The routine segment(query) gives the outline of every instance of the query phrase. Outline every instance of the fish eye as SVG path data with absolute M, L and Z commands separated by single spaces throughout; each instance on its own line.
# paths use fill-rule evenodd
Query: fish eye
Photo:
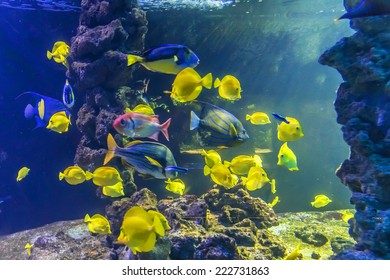
M 296 129 L 298 132 L 300 128 L 298 127 L 296 127 Z
M 283 158 L 285 156 L 283 154 L 279 157 Z
M 120 123 L 123 127 L 125 125 L 125 121 L 126 120 L 122 119 L 121 118 Z

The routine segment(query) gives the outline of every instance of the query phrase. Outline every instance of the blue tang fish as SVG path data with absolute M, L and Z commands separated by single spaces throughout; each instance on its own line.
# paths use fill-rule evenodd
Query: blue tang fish
M 288 124 L 290 123 L 285 117 L 281 115 L 276 113 L 272 113 L 273 117 L 278 120 L 281 121 L 282 121 Z
M 388 0 L 362 0 L 357 6 L 352 9 L 348 10 L 347 13 L 346 13 L 336 20 L 345 19 L 350 19 L 363 17 L 374 16 L 385 15 L 390 13 L 390 1 Z
M 75 100 L 74 97 L 74 93 L 72 88 L 67 79 L 66 80 L 63 90 L 63 103 L 67 108 L 71 109 L 74 105 Z
M 187 46 L 175 44 L 166 44 L 144 51 L 140 56 L 131 54 L 128 55 L 128 66 L 138 63 L 142 65 L 147 69 L 151 71 L 169 74 L 178 74 L 182 70 L 188 67 L 194 68 L 198 65 L 199 59 L 195 53 L 190 49 Z
M 108 151 L 104 160 L 104 165 L 108 163 L 113 157 L 118 156 L 120 157 L 137 170 L 141 174 L 159 179 L 173 178 L 177 177 L 177 172 L 187 173 L 188 169 L 179 167 L 177 165 L 173 155 L 169 148 L 162 144 L 157 142 L 139 141 L 139 140 L 131 142 L 121 149 L 116 143 L 112 135 L 108 133 L 107 141 Z
M 232 114 L 221 108 L 214 105 L 198 101 L 203 104 L 203 107 L 199 118 L 192 110 L 191 113 L 191 117 L 190 130 L 193 130 L 197 128 L 197 135 L 200 142 L 201 146 L 228 147 L 236 146 L 241 144 L 249 138 L 249 137 L 241 122 Z
M 32 95 L 36 102 L 36 106 L 34 107 L 30 104 L 27 105 L 24 111 L 25 118 L 29 119 L 34 118 L 36 122 L 36 128 L 44 126 L 46 127 L 50 120 L 53 115 L 58 112 L 65 111 L 67 118 L 70 114 L 70 113 L 61 101 L 33 92 L 24 92 L 16 98 L 18 98 L 24 95 Z

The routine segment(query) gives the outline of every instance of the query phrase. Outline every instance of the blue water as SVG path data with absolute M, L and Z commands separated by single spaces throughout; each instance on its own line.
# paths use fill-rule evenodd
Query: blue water
M 149 9 L 147 15 L 149 23 L 145 43 L 146 47 L 167 43 L 179 43 L 191 46 L 202 60 L 196 71 L 205 74 L 212 71 L 214 77 L 232 74 L 239 78 L 243 89 L 243 99 L 233 104 L 220 100 L 213 100 L 218 105 L 232 112 L 247 126 L 252 126 L 244 120 L 248 105 L 255 104 L 257 111 L 274 112 L 296 117 L 301 123 L 306 137 L 290 145 L 298 158 L 299 172 L 293 172 L 276 165 L 276 156 L 281 143 L 276 138 L 276 121 L 272 120 L 273 139 L 270 153 L 261 154 L 268 177 L 276 179 L 280 202 L 275 208 L 275 212 L 315 210 L 309 205 L 315 195 L 321 193 L 327 194 L 334 201 L 325 210 L 351 207 L 349 203 L 350 192 L 339 181 L 334 172 L 341 162 L 348 157 L 348 148 L 343 140 L 333 107 L 335 92 L 342 79 L 337 73 L 317 63 L 318 56 L 340 38 L 352 34 L 347 22 L 334 23 L 333 19 L 342 14 L 342 1 L 335 0 L 307 1 L 265 1 L 255 4 L 239 4 L 221 9 L 206 10 L 192 9 L 179 10 Z M 76 113 L 70 131 L 62 135 L 43 129 L 34 129 L 34 121 L 24 120 L 23 112 L 26 102 L 14 98 L 24 91 L 35 91 L 60 100 L 65 79 L 63 66 L 47 59 L 46 52 L 58 40 L 70 42 L 70 38 L 75 35 L 78 24 L 78 13 L 17 9 L 0 7 L 0 40 L 2 47 L 0 54 L 0 121 L 0 197 L 11 195 L 9 199 L 0 204 L 0 234 L 6 234 L 56 221 L 81 218 L 87 213 L 102 213 L 110 200 L 97 198 L 96 187 L 89 182 L 74 187 L 58 180 L 58 172 L 73 164 L 74 153 L 81 136 L 75 125 Z M 151 78 L 149 96 L 158 96 L 171 87 L 172 78 L 140 68 L 135 75 L 135 79 Z M 188 175 L 182 178 L 190 188 L 189 193 L 202 194 L 213 185 L 209 178 L 203 176 L 202 170 L 192 169 Z M 178 163 L 187 164 L 204 162 L 199 155 L 181 155 L 176 141 L 169 142 Z M 165 191 L 163 181 L 146 181 L 136 178 L 140 187 L 148 186 L 161 197 L 172 195 Z M 229 160 L 236 155 L 248 152 L 247 146 L 222 151 L 223 158 Z M 273 199 L 268 187 L 250 194 L 268 201 Z M 30 174 L 20 182 L 15 181 L 18 170 L 24 166 L 31 168 Z M 179 126 L 173 119 L 171 135 L 180 134 Z M 75 92 L 77 99 L 76 109 L 82 105 L 82 93 Z M 170 115 L 166 112 L 161 111 L 163 121 Z M 211 91 L 201 95 L 206 101 Z

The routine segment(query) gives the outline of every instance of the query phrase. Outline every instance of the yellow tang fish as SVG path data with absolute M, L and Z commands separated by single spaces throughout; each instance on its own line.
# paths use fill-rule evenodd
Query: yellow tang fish
M 222 80 L 218 80 L 220 79 L 218 77 L 214 82 L 214 88 L 218 88 L 219 95 L 223 98 L 229 100 L 233 101 L 236 100 L 241 99 L 241 93 L 242 91 L 241 86 L 239 80 L 235 77 L 231 75 L 225 75 Z
M 276 183 L 275 179 L 272 179 L 270 183 L 271 187 L 271 193 L 274 194 L 276 193 Z
M 249 120 L 252 124 L 257 125 L 261 125 L 270 124 L 271 122 L 267 114 L 262 112 L 256 112 L 251 115 L 247 114 L 246 116 L 246 120 Z
M 276 204 L 280 202 L 279 196 L 275 196 L 275 197 L 271 203 L 268 203 L 268 206 L 272 207 L 271 208 L 275 206 Z
M 246 187 L 248 191 L 253 191 L 257 189 L 261 189 L 264 185 L 270 181 L 264 169 L 258 166 L 255 166 L 250 168 L 248 175 L 248 177 L 241 177 L 242 182 L 245 187 Z
M 284 122 L 283 122 L 279 124 L 277 129 L 278 131 L 277 136 L 280 141 L 295 141 L 303 137 L 304 136 L 301 125 L 300 124 L 295 118 L 287 117 L 286 118 L 289 123 L 288 124 Z
M 18 174 L 16 180 L 16 181 L 20 181 L 25 178 L 28 174 L 30 170 L 30 169 L 26 167 L 22 167 L 18 172 Z
M 93 177 L 92 180 L 95 185 L 103 187 L 106 186 L 112 186 L 118 183 L 123 181 L 118 170 L 112 167 L 106 167 L 108 166 L 104 167 L 100 167 L 96 169 L 93 173 Z
M 210 175 L 211 179 L 217 184 L 222 186 L 226 188 L 231 188 L 236 185 L 238 181 L 238 177 L 234 174 L 232 174 L 228 168 L 228 167 L 221 163 L 216 163 L 211 169 L 210 167 L 206 165 L 204 169 L 204 175 L 206 176 Z
M 102 187 L 102 191 L 103 195 L 110 197 L 117 198 L 115 197 L 120 197 L 125 195 L 124 192 L 123 186 L 122 182 L 118 182 L 117 184 L 110 186 L 104 186 Z
M 154 216 L 158 216 L 156 217 L 159 218 L 162 224 L 164 229 L 166 230 L 170 230 L 172 228 L 169 225 L 168 221 L 164 215 L 159 212 L 152 210 L 148 210 L 147 212 L 154 220 Z
M 69 65 L 67 61 L 67 57 L 69 56 L 69 51 L 70 47 L 65 42 L 61 41 L 58 41 L 54 43 L 51 53 L 50 51 L 47 51 L 47 57 L 49 60 L 52 59 L 56 62 L 59 63 L 63 64 L 66 68 L 69 68 Z
M 169 177 L 168 180 L 164 182 L 167 183 L 166 188 L 167 190 L 177 194 L 182 195 L 184 194 L 185 187 L 185 183 L 180 179 L 179 178 L 172 180 Z
M 149 106 L 144 104 L 140 104 L 136 106 L 131 110 L 128 108 L 125 109 L 125 113 L 133 112 L 140 113 L 146 115 L 151 115 L 151 116 L 155 115 L 155 113 L 153 109 Z
M 46 128 L 59 133 L 67 132 L 68 130 L 68 128 L 71 123 L 70 119 L 70 115 L 68 116 L 67 116 L 65 111 L 61 111 L 56 113 L 51 116 L 48 124 Z
M 31 245 L 28 241 L 25 246 L 25 248 L 27 251 L 27 255 L 30 256 L 31 254 L 31 250 L 34 245 L 34 243 L 31 243 Z
M 354 217 L 354 213 L 347 211 L 349 212 L 345 212 L 342 216 L 342 220 L 347 223 L 350 219 Z
M 300 252 L 300 248 L 301 244 L 299 243 L 295 249 L 283 259 L 286 260 L 294 260 L 298 259 L 299 255 L 301 254 Z
M 87 214 L 86 213 L 84 220 L 87 223 L 89 231 L 93 233 L 105 235 L 106 234 L 110 234 L 112 233 L 110 227 L 109 221 L 103 216 L 99 214 L 96 214 L 91 217 Z
M 315 197 L 313 202 L 311 202 L 311 205 L 316 208 L 320 208 L 325 206 L 329 204 L 329 203 L 333 201 L 329 199 L 326 195 L 321 194 L 316 196 Z
M 158 234 L 160 236 L 165 236 L 165 229 L 166 225 L 162 218 L 154 212 L 147 213 L 143 208 L 137 206 L 133 206 L 125 214 L 117 241 L 120 243 L 124 244 L 130 248 L 135 255 L 138 252 L 150 252 L 154 248 Z
M 278 154 L 278 160 L 277 165 L 283 165 L 291 171 L 295 171 L 299 170 L 298 166 L 297 165 L 297 160 L 295 155 L 292 150 L 288 147 L 287 142 L 285 142 L 281 147 Z
M 252 156 L 244 155 L 240 155 L 233 158 L 231 162 L 225 161 L 224 160 L 224 165 L 228 166 L 231 172 L 238 175 L 243 175 L 248 173 L 251 167 L 258 166 L 258 167 L 262 167 L 262 162 L 261 158 L 257 155 Z
M 202 78 L 193 68 L 186 68 L 179 72 L 176 77 L 172 85 L 172 92 L 165 92 L 171 94 L 171 98 L 179 102 L 186 102 L 194 100 L 198 97 L 201 92 L 203 87 L 208 88 L 206 89 L 211 89 L 212 83 L 212 75 L 213 74 L 209 73 Z
M 72 185 L 82 184 L 85 180 L 89 180 L 93 177 L 92 173 L 91 173 L 87 171 L 86 172 L 78 166 L 68 166 L 63 172 L 59 172 L 59 180 L 61 180 L 65 179 L 66 182 Z
M 213 150 L 206 151 L 203 149 L 201 153 L 201 154 L 204 158 L 205 162 L 205 164 L 211 168 L 216 164 L 222 162 L 221 157 L 217 151 Z

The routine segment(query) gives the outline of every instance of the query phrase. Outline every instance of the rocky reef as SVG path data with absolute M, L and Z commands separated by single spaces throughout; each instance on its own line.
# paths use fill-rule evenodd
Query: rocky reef
M 375 16 L 352 19 L 349 26 L 357 32 L 352 36 L 342 39 L 320 57 L 319 63 L 333 67 L 339 71 L 345 82 L 340 85 L 335 102 L 335 107 L 337 114 L 337 122 L 342 125 L 343 136 L 350 149 L 349 159 L 345 160 L 336 173 L 341 180 L 352 192 L 351 202 L 356 208 L 355 219 L 350 220 L 350 234 L 356 239 L 357 243 L 354 247 L 338 255 L 336 259 L 390 259 L 390 145 L 390 54 L 389 33 L 390 16 Z M 360 2 L 346 0 L 345 5 L 349 9 L 355 6 Z M 382 2 L 389 5 L 388 1 Z
M 157 259 L 177 259 L 181 260 L 206 259 L 232 260 L 237 259 L 266 260 L 281 259 L 295 249 L 296 244 L 301 243 L 300 259 L 329 259 L 342 250 L 353 245 L 354 241 L 348 235 L 347 224 L 341 220 L 342 212 L 318 212 L 281 214 L 280 219 L 262 199 L 251 197 L 241 185 L 228 190 L 216 186 L 201 197 L 193 195 L 185 195 L 177 198 L 165 199 L 158 201 L 156 195 L 148 189 L 144 188 L 130 196 L 116 201 L 106 207 L 106 216 L 110 222 L 112 235 L 98 235 L 88 232 L 87 224 L 80 220 L 59 222 L 0 238 L 0 259 Z M 164 237 L 159 237 L 153 251 L 134 254 L 126 246 L 116 243 L 122 221 L 127 210 L 136 204 L 148 210 L 158 210 L 167 218 L 171 228 Z M 24 247 L 27 242 L 35 244 L 29 257 Z
M 127 58 L 126 53 L 133 51 L 142 51 L 144 42 L 144 37 L 147 31 L 146 13 L 137 8 L 136 1 L 115 0 L 111 1 L 87 0 L 81 2 L 81 11 L 77 33 L 71 40 L 70 68 L 66 74 L 81 96 L 85 96 L 85 102 L 78 111 L 76 124 L 82 135 L 75 156 L 75 162 L 84 168 L 92 170 L 102 163 L 105 153 L 107 134 L 115 132 L 112 127 L 113 120 L 124 111 L 131 99 L 135 100 L 134 91 L 128 86 L 132 80 L 133 68 L 127 66 Z

